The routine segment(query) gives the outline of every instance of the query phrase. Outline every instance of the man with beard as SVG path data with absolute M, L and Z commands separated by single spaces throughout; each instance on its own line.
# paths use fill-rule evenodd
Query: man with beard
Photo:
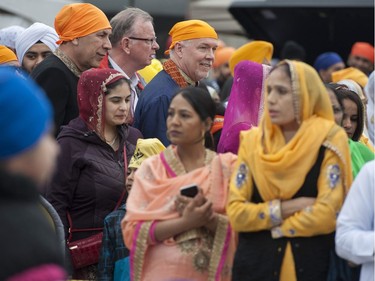
M 167 137 L 166 120 L 169 106 L 171 98 L 178 89 L 190 86 L 197 86 L 200 80 L 207 78 L 209 72 L 212 67 L 214 59 L 214 53 L 218 45 L 218 37 L 213 27 L 201 20 L 187 20 L 175 24 L 168 34 L 172 37 L 172 42 L 169 48 L 165 53 L 170 55 L 170 58 L 163 64 L 164 70 L 158 73 L 144 89 L 136 106 L 134 126 L 140 130 L 145 138 L 158 138 L 166 147 L 170 143 Z
M 56 16 L 54 26 L 60 40 L 56 42 L 59 46 L 54 53 L 49 56 L 44 60 L 32 71 L 31 76 L 45 91 L 53 106 L 54 112 L 56 136 L 59 132 L 60 126 L 65 125 L 78 116 L 77 93 L 77 88 L 78 80 L 82 72 L 94 67 L 98 67 L 101 61 L 111 47 L 109 36 L 111 33 L 111 26 L 105 14 L 99 9 L 92 4 L 84 3 L 75 3 L 66 5 L 62 8 Z

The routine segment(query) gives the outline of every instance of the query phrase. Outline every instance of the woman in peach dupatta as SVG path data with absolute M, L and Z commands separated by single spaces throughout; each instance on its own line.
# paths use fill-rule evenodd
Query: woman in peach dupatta
M 131 280 L 153 281 L 164 280 L 192 280 L 196 281 L 219 280 L 231 280 L 231 269 L 235 248 L 235 238 L 225 213 L 229 181 L 233 166 L 236 160 L 236 156 L 230 153 L 224 154 L 217 154 L 205 147 L 213 144 L 209 133 L 215 113 L 215 106 L 209 94 L 198 88 L 187 88 L 180 91 L 172 100 L 169 108 L 167 122 L 167 131 L 168 137 L 173 144 L 160 154 L 149 158 L 145 160 L 135 174 L 133 187 L 127 202 L 127 213 L 122 223 L 123 234 L 125 242 L 130 251 L 130 260 Z M 199 188 L 199 192 L 193 199 L 180 195 L 180 187 L 195 183 Z

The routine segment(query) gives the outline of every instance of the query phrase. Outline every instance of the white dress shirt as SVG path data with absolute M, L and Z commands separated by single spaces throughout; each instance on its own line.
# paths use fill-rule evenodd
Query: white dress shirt
M 337 220 L 336 237 L 335 236 L 336 251 L 339 256 L 356 264 L 362 264 L 360 281 L 374 281 L 374 275 L 374 202 L 375 204 L 374 190 L 375 160 L 364 165 L 354 181 L 346 198 L 342 209 Z
M 137 93 L 136 88 L 140 80 L 136 74 L 129 78 L 129 77 L 116 63 L 109 55 L 108 58 L 108 59 L 113 68 L 123 74 L 125 77 L 131 81 L 131 89 L 132 107 L 132 113 L 134 117 L 134 115 L 135 109 L 138 101 L 138 97 Z

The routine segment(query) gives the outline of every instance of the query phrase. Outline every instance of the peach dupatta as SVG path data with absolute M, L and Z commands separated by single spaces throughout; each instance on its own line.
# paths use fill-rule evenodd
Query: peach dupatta
M 174 280 L 183 278 L 193 280 L 230 280 L 230 273 L 235 249 L 234 236 L 225 213 L 225 207 L 227 200 L 229 179 L 237 156 L 230 153 L 217 155 L 210 150 L 206 150 L 206 165 L 193 171 L 186 173 L 179 159 L 173 146 L 169 146 L 165 151 L 158 155 L 146 159 L 136 173 L 132 189 L 127 202 L 127 213 L 122 223 L 123 234 L 125 242 L 130 250 L 130 260 L 131 280 Z M 213 209 L 220 214 L 218 226 L 215 233 L 211 233 L 204 228 L 194 229 L 159 243 L 153 244 L 148 244 L 150 229 L 154 221 L 166 220 L 179 217 L 174 205 L 174 198 L 179 192 L 180 187 L 194 182 L 202 189 L 204 194 L 213 204 Z

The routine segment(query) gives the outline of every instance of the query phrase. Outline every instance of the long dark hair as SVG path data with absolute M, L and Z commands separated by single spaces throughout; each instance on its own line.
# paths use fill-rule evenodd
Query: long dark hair
M 193 108 L 200 118 L 203 123 L 209 117 L 214 120 L 216 109 L 215 103 L 208 92 L 200 88 L 196 87 L 188 87 L 178 91 L 172 98 L 171 102 L 177 95 L 181 95 Z M 214 142 L 210 129 L 205 132 L 205 147 L 214 150 Z
M 344 108 L 342 96 L 339 96 L 337 93 L 336 88 L 339 88 L 341 85 L 334 83 L 324 83 L 325 87 L 332 90 L 337 99 L 342 111 L 344 111 Z
M 343 100 L 348 99 L 349 99 L 354 102 L 357 106 L 357 117 L 358 115 L 357 126 L 352 138 L 353 141 L 358 141 L 362 135 L 364 129 L 365 117 L 365 110 L 364 105 L 359 96 L 354 92 L 350 90 L 344 85 L 343 85 L 331 83 L 327 85 L 334 91 L 334 92 L 340 104 L 344 108 L 343 104 Z

